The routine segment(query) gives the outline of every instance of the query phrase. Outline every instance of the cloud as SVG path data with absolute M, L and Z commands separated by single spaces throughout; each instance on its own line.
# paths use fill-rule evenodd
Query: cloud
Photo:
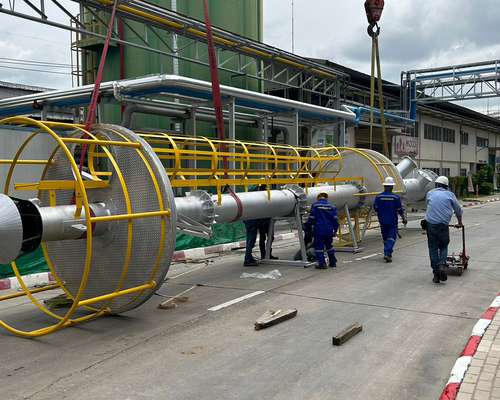
M 500 58 L 500 31 L 497 26 L 500 19 L 500 8 L 497 0 L 421 0 L 417 2 L 410 0 L 387 0 L 381 22 L 380 48 L 383 74 L 386 79 L 396 82 L 400 82 L 400 73 L 407 70 L 489 60 Z M 367 22 L 363 6 L 364 0 L 295 0 L 295 51 L 303 56 L 324 58 L 366 73 L 370 72 L 371 41 L 366 32 Z M 291 12 L 291 0 L 264 0 L 264 41 L 290 50 Z M 500 104 L 500 99 L 489 99 L 488 104 Z
M 0 57 L 69 64 L 71 63 L 71 32 L 2 14 L 2 24 L 0 28 Z M 45 72 L 5 68 L 0 67 L 0 80 L 16 83 L 53 88 L 64 88 L 71 87 L 71 75 L 50 74 Z M 67 18 L 52 5 L 47 4 L 47 12 L 57 20 L 66 22 Z M 0 66 L 14 66 L 4 61 L 0 61 Z M 25 65 L 21 68 L 38 69 L 31 66 Z M 63 72 L 71 72 L 68 68 Z M 19 9 L 28 12 L 28 9 Z M 39 69 L 49 69 L 41 67 Z
M 417 2 L 410 0 L 387 0 L 381 23 L 382 29 L 380 41 L 383 74 L 386 79 L 399 82 L 401 71 L 419 68 L 478 61 L 500 58 L 500 31 L 497 26 L 500 19 L 500 8 L 497 0 L 421 0 Z M 371 41 L 366 32 L 367 23 L 362 0 L 295 0 L 295 52 L 303 56 L 325 58 L 369 74 Z M 70 63 L 70 32 L 8 16 L 3 14 L 0 29 L 0 57 L 24 58 L 43 61 Z M 264 42 L 291 51 L 291 0 L 264 0 Z M 9 70 L 0 68 L 0 80 L 58 88 L 71 86 L 71 77 L 34 72 Z M 48 2 L 48 12 L 58 20 L 67 23 L 67 17 Z M 65 5 L 78 12 L 78 4 L 65 0 Z M 489 104 L 500 104 L 500 100 L 494 99 Z

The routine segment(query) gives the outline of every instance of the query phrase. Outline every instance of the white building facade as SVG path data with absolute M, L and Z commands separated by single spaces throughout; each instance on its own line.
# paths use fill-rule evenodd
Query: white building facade
M 481 166 L 488 165 L 495 167 L 500 161 L 500 152 L 498 151 L 500 143 L 500 120 L 496 127 L 493 121 L 486 124 L 482 121 L 483 117 L 478 116 L 478 120 L 463 119 L 458 116 L 441 116 L 428 112 L 419 112 L 416 127 L 416 135 L 418 150 L 416 158 L 421 168 L 430 169 L 439 174 L 449 176 L 466 176 L 470 173 L 475 173 Z

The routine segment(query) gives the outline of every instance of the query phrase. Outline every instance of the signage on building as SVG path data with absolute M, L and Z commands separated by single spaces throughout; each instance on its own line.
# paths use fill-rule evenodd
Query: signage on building
M 393 136 L 393 153 L 400 157 L 407 156 L 416 156 L 418 153 L 418 138 L 404 135 L 399 135 L 397 136 Z

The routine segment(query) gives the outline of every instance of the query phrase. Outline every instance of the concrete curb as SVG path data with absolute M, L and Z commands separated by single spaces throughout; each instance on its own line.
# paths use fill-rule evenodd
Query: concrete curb
M 202 260 L 214 255 L 231 251 L 235 249 L 244 248 L 246 244 L 245 240 L 237 242 L 192 249 L 174 252 L 173 262 L 180 262 Z M 55 281 L 49 272 L 34 274 L 24 275 L 23 278 L 27 286 L 29 287 L 49 284 Z M 13 278 L 0 279 L 0 290 L 16 290 L 20 288 L 20 285 L 16 277 L 12 277 Z M 275 235 L 275 241 L 291 239 L 295 238 L 297 234 L 293 232 Z
M 240 241 L 236 242 L 218 245 L 200 248 L 196 248 L 182 251 L 179 251 L 174 253 L 173 261 L 176 262 L 199 260 L 205 259 L 211 255 L 223 253 L 231 251 L 235 249 L 244 248 L 246 244 L 246 241 Z M 288 232 L 290 233 L 276 234 L 273 240 L 278 241 L 290 239 L 297 237 L 297 233 L 293 232 Z
M 500 198 L 493 198 L 491 199 L 484 200 L 480 200 L 478 199 L 477 201 L 471 202 L 470 201 L 465 204 L 463 204 L 464 209 L 465 208 L 478 205 L 478 204 L 482 204 L 487 203 L 500 201 Z
M 500 306 L 500 292 L 495 299 L 473 328 L 471 335 L 463 351 L 452 369 L 448 382 L 439 399 L 442 400 L 455 400 L 458 394 L 460 386 L 469 367 L 486 330 L 494 318 Z
M 25 275 L 24 274 L 23 279 L 27 287 L 40 286 L 55 282 L 52 276 L 49 272 L 40 273 Z M 7 289 L 16 290 L 22 288 L 15 276 L 10 278 L 0 279 L 0 290 L 9 290 Z

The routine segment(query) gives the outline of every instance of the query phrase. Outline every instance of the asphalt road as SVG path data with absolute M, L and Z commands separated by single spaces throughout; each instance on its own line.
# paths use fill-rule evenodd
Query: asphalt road
M 462 277 L 451 276 L 446 284 L 432 285 L 425 238 L 415 227 L 403 230 L 392 265 L 383 263 L 381 255 L 355 260 L 381 252 L 381 242 L 377 234 L 368 235 L 362 254 L 339 254 L 339 268 L 326 271 L 285 266 L 278 267 L 283 276 L 280 280 L 240 279 L 242 272 L 268 272 L 276 267 L 242 268 L 242 253 L 215 258 L 208 263 L 173 266 L 168 281 L 159 291 L 164 294 L 176 294 L 195 284 L 203 284 L 189 293 L 189 301 L 172 310 L 160 310 L 155 307 L 163 298 L 155 297 L 141 308 L 122 316 L 101 319 L 35 340 L 21 339 L 0 331 L 0 396 L 1 400 L 28 399 L 119 399 L 123 400 L 260 399 L 331 399 L 340 400 L 437 399 L 447 381 L 451 368 L 467 340 L 473 326 L 499 291 L 500 271 L 498 264 L 500 203 L 466 210 L 465 221 L 468 226 L 468 245 L 472 257 L 469 270 Z M 17 300 L 0 305 L 0 317 L 36 325 L 42 318 L 30 307 Z M 254 331 L 254 321 L 267 310 L 298 308 L 298 317 L 263 331 Z M 339 348 L 332 346 L 332 336 L 354 322 L 362 323 L 364 331 Z M 291 257 L 295 250 L 293 242 L 280 242 L 274 253 L 282 258 Z M 263 293 L 217 311 L 207 309 L 257 291 Z M 452 237 L 451 250 L 460 248 L 459 235 L 456 231 Z

